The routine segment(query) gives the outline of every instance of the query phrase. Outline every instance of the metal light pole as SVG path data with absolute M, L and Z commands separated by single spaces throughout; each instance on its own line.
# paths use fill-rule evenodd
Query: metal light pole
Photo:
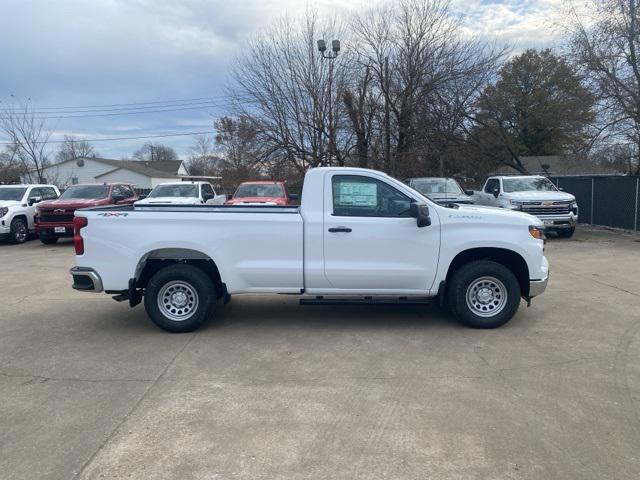
M 332 99 L 332 87 L 333 65 L 333 60 L 337 57 L 340 50 L 340 40 L 332 40 L 332 53 L 326 53 L 327 49 L 326 41 L 322 39 L 317 41 L 318 50 L 321 54 L 323 59 L 329 60 L 329 112 L 328 116 L 329 128 L 329 150 L 328 165 L 331 166 L 331 156 L 335 154 L 336 149 L 335 144 L 335 134 L 333 124 Z

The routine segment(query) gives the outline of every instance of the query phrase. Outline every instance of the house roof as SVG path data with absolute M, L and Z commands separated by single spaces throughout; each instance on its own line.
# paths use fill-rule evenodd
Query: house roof
M 548 156 L 526 156 L 520 157 L 520 161 L 530 174 L 549 175 L 563 175 L 602 174 L 619 173 L 616 169 L 610 166 L 600 164 L 590 161 L 584 157 L 573 155 L 550 155 Z M 496 173 L 502 174 L 517 173 L 513 168 L 505 166 L 498 169 Z
M 80 160 L 92 160 L 112 166 L 114 168 L 96 177 L 97 178 L 119 169 L 124 169 L 132 171 L 136 173 L 150 177 L 163 178 L 170 178 L 178 175 L 178 171 L 183 163 L 183 160 L 151 161 L 125 160 L 119 160 L 94 157 L 85 157 L 64 161 L 51 166 L 54 167 L 68 162 Z

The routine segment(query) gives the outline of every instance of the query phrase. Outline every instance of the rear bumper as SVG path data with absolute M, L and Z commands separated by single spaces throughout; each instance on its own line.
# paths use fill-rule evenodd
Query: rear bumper
M 91 268 L 85 267 L 74 267 L 69 270 L 73 278 L 73 283 L 72 288 L 81 291 L 97 293 L 102 292 L 103 288 L 102 281 L 97 272 Z

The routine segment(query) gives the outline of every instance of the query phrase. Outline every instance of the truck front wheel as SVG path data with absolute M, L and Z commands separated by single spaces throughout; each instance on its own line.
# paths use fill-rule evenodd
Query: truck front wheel
M 203 271 L 193 266 L 182 264 L 177 264 L 163 268 L 153 275 L 146 286 L 144 300 L 145 310 L 153 322 L 159 327 L 167 331 L 176 333 L 193 331 L 199 328 L 209 316 L 216 302 L 216 292 L 212 281 Z
M 453 314 L 464 324 L 473 328 L 496 328 L 505 324 L 514 316 L 518 309 L 520 302 L 521 292 L 519 283 L 516 277 L 508 268 L 501 264 L 490 260 L 477 260 L 464 265 L 457 270 L 452 276 L 448 290 L 448 303 Z

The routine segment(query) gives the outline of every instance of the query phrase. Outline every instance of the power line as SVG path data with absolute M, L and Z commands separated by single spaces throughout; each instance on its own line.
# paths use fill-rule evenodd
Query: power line
M 217 108 L 227 105 L 225 104 L 212 104 L 171 109 L 150 110 L 126 112 L 106 113 L 101 113 L 82 115 L 56 115 L 46 116 L 34 115 L 33 118 L 42 120 L 53 119 L 78 118 L 103 117 L 116 116 L 133 115 L 154 113 L 171 112 L 190 110 L 197 110 L 209 108 Z M 0 114 L 0 118 L 7 119 L 11 119 L 13 115 Z M 16 115 L 17 117 L 22 115 Z
M 91 139 L 80 138 L 74 141 L 98 142 L 111 141 L 134 140 L 140 139 L 161 138 L 168 137 L 189 136 L 196 135 L 211 134 L 211 131 L 201 131 L 199 132 L 169 133 L 165 134 L 140 136 L 124 137 L 116 137 Z M 67 140 L 55 140 L 53 141 L 38 141 L 32 143 L 39 144 L 56 144 L 65 143 Z M 14 142 L 0 142 L 0 145 L 12 145 Z
M 143 106 L 137 107 L 98 108 L 92 109 L 72 110 L 56 111 L 34 110 L 26 110 L 29 115 L 35 114 L 36 115 L 47 115 L 82 113 L 128 111 L 139 110 L 143 111 L 148 109 L 169 108 L 188 106 L 193 106 L 210 104 L 214 104 L 220 102 L 220 100 L 213 100 L 196 101 L 168 104 Z M 21 115 L 25 111 L 17 110 L 17 115 Z
M 111 107 L 146 105 L 178 103 L 196 101 L 210 100 L 218 98 L 229 98 L 225 94 L 220 96 L 215 96 L 192 98 L 172 100 L 161 100 L 145 102 L 120 103 L 97 105 L 54 106 L 42 106 L 36 107 L 42 110 L 54 110 L 77 109 L 102 108 Z

